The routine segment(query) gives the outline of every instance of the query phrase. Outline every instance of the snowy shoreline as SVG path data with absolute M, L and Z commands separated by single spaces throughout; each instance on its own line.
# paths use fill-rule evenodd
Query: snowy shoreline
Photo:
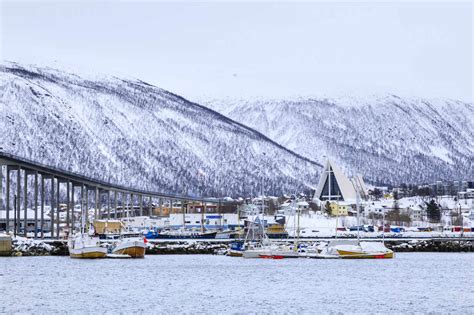
M 228 239 L 221 242 L 215 242 L 190 240 L 170 241 L 168 242 L 148 242 L 146 253 L 148 255 L 192 255 L 197 254 L 220 255 L 226 255 L 228 248 Z M 474 241 L 470 240 L 438 240 L 391 240 L 385 242 L 386 246 L 396 252 L 474 252 Z M 48 242 L 17 237 L 12 240 L 12 247 L 11 256 L 65 256 L 69 255 L 66 242 L 62 241 L 56 241 Z M 302 246 L 310 245 L 316 243 L 320 243 L 325 241 L 302 241 Z

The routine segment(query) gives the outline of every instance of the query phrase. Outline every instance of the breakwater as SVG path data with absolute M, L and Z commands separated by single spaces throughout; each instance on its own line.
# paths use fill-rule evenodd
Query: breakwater
M 164 242 L 147 242 L 146 255 L 183 255 L 198 254 L 223 255 L 227 253 L 229 240 L 216 241 L 178 240 L 171 240 Z M 474 252 L 474 241 L 468 240 L 454 240 L 450 239 L 442 240 L 437 239 L 435 240 L 407 240 L 385 241 L 386 246 L 396 252 Z M 11 256 L 65 256 L 69 255 L 66 241 L 62 240 L 36 240 L 17 237 L 12 240 Z M 303 246 L 322 242 L 316 241 L 314 242 L 302 242 Z

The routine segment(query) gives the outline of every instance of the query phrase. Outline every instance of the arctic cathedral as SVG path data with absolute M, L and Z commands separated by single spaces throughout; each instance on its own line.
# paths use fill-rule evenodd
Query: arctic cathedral
M 314 199 L 318 199 L 322 201 L 332 200 L 337 201 L 355 201 L 357 192 L 358 192 L 361 198 L 365 198 L 367 190 L 361 174 L 349 179 L 335 163 L 328 159 L 325 165 L 314 196 Z

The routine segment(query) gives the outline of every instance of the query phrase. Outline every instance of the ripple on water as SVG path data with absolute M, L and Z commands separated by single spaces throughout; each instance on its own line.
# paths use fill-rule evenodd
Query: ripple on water
M 75 260 L 68 257 L 36 257 L 0 258 L 2 272 L 0 313 L 63 313 L 131 312 L 186 313 L 322 313 L 396 313 L 427 312 L 448 313 L 452 312 L 467 313 L 472 312 L 474 295 L 472 286 L 474 253 L 407 253 L 399 254 L 392 260 L 249 260 L 219 256 L 200 255 L 190 256 L 149 256 L 141 260 Z

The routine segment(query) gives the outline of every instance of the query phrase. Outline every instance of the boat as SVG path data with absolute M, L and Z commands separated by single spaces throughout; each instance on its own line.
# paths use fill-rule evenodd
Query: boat
M 300 258 L 301 256 L 298 250 L 299 246 L 300 220 L 300 213 L 296 205 L 296 195 L 291 196 L 293 208 L 298 213 L 295 217 L 296 222 L 294 228 L 297 236 L 294 242 L 293 247 L 285 244 L 279 244 L 272 242 L 267 238 L 263 238 L 261 247 L 249 250 L 246 258 L 250 258 L 256 256 L 259 258 L 270 259 Z M 282 227 L 288 237 L 288 234 L 283 225 Z M 268 231 L 264 236 L 268 237 Z M 278 229 L 282 229 L 279 226 Z
M 300 258 L 300 255 L 298 251 L 291 248 L 291 247 L 284 245 L 274 245 L 263 249 L 263 251 L 259 254 L 259 258 L 270 259 L 277 259 L 296 258 Z
M 389 259 L 394 258 L 394 254 L 392 250 L 389 249 L 385 246 L 384 241 L 380 242 L 376 241 L 372 242 L 367 242 L 360 241 L 359 231 L 361 226 L 359 223 L 359 193 L 356 187 L 356 197 L 357 219 L 357 240 L 352 240 L 344 239 L 346 240 L 337 239 L 328 243 L 320 252 L 314 254 L 310 253 L 305 256 L 311 258 L 334 259 L 340 258 L 343 259 Z
M 91 224 L 86 232 L 86 221 L 85 212 L 82 208 L 81 219 L 81 226 L 80 230 L 76 233 L 71 233 L 68 240 L 68 246 L 69 254 L 71 258 L 84 258 L 88 259 L 99 258 L 105 258 L 107 254 L 107 248 L 101 246 L 99 237 L 95 236 L 91 236 L 96 232 Z
M 269 239 L 284 239 L 288 238 L 288 233 L 285 229 L 285 225 L 284 224 L 276 223 L 272 223 L 274 224 L 269 224 L 266 229 L 266 233 Z
M 100 241 L 98 237 L 92 237 L 85 233 L 75 233 L 68 241 L 68 245 L 69 253 L 71 258 L 86 258 L 90 259 L 95 258 L 105 258 L 107 254 L 107 248 L 101 246 Z
M 226 255 L 232 257 L 241 257 L 243 256 L 244 248 L 244 241 L 234 241 L 229 244 L 229 248 Z
M 240 231 L 238 230 L 226 230 L 222 231 L 217 231 L 216 234 L 215 238 L 218 239 L 236 239 L 239 237 L 240 233 Z
M 121 237 L 115 244 L 112 250 L 112 254 L 119 255 L 128 255 L 133 258 L 144 258 L 146 249 L 146 238 L 138 237 Z
M 393 251 L 385 247 L 385 245 L 379 242 L 360 242 L 355 246 L 341 246 L 336 249 L 340 257 L 344 259 L 389 259 L 394 257 Z

